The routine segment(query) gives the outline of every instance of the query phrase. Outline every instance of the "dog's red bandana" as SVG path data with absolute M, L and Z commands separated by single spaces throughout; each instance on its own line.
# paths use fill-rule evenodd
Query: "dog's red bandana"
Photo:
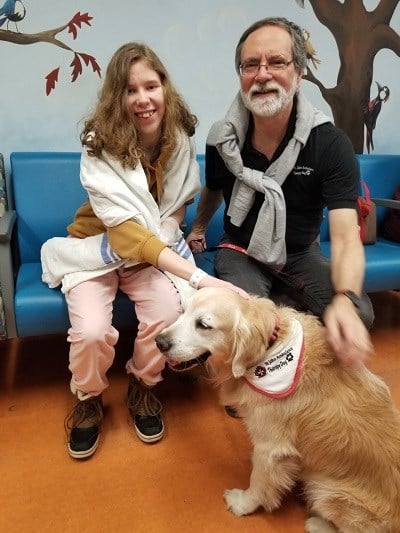
M 266 361 L 258 364 L 247 371 L 244 377 L 245 382 L 252 388 L 265 395 L 274 398 L 282 398 L 291 394 L 295 389 L 298 383 L 303 358 L 304 346 L 304 339 L 302 326 L 298 320 L 294 319 L 290 322 L 288 336 L 282 341 L 278 338 L 267 354 L 268 357 Z

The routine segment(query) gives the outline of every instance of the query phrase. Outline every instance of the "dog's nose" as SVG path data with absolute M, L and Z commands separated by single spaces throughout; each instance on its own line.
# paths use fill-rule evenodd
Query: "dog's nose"
M 161 334 L 160 334 L 156 336 L 155 340 L 157 347 L 161 352 L 165 352 L 169 350 L 171 346 L 171 344 L 167 337 Z

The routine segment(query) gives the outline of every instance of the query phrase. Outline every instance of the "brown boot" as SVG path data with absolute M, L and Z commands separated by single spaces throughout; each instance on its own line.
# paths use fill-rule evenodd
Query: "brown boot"
M 68 445 L 68 451 L 70 456 L 76 459 L 82 459 L 87 458 L 94 454 L 98 446 L 100 437 L 99 435 L 101 423 L 103 419 L 103 408 L 101 395 L 94 396 L 82 401 L 78 400 L 75 406 L 67 416 L 65 422 L 65 426 L 67 433 L 69 430 Z
M 162 438 L 164 431 L 164 425 L 160 414 L 162 409 L 162 404 L 155 396 L 152 391 L 152 387 L 147 386 L 141 381 L 130 375 L 127 398 L 127 406 L 134 424 L 135 431 L 140 440 L 147 443 L 157 442 Z

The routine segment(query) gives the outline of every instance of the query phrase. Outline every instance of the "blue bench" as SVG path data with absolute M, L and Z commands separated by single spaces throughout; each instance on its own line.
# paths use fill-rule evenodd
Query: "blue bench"
M 66 227 L 71 220 L 78 206 L 85 200 L 86 196 L 79 180 L 79 170 L 80 152 L 13 152 L 10 158 L 11 173 L 8 183 L 10 209 L 0 219 L 0 283 L 4 304 L 7 338 L 55 334 L 66 334 L 69 324 L 67 309 L 63 295 L 59 289 L 50 289 L 41 280 L 40 248 L 45 241 L 53 236 L 65 236 Z M 380 291 L 400 288 L 400 245 L 381 238 L 381 224 L 387 208 L 379 205 L 377 209 L 378 217 L 378 240 L 376 244 L 365 246 L 367 261 L 365 287 L 368 292 Z M 395 189 L 400 183 L 400 156 L 380 155 L 359 156 L 363 179 L 368 183 L 371 193 L 377 204 L 384 199 L 393 199 Z M 118 294 L 114 308 L 114 325 L 119 329 L 133 327 L 132 304 L 125 295 Z M 217 245 L 221 235 L 223 206 L 221 206 L 210 223 L 206 235 L 208 246 Z M 197 264 L 209 273 L 214 273 L 214 251 L 196 255 Z M 185 221 L 187 228 L 191 227 L 198 201 L 198 197 L 188 208 Z M 321 245 L 324 252 L 329 255 L 328 231 L 325 222 L 321 230 Z M 202 178 L 204 181 L 204 155 L 198 155 Z
M 400 243 L 388 240 L 383 237 L 383 224 L 387 210 L 391 206 L 400 210 L 400 202 L 394 200 L 395 191 L 400 185 L 400 155 L 369 155 L 363 154 L 358 156 L 360 167 L 361 177 L 367 184 L 370 191 L 371 198 L 376 205 L 377 231 L 377 243 L 364 246 L 366 262 L 364 289 L 369 293 L 395 289 L 400 289 Z M 321 227 L 321 247 L 323 254 L 330 258 L 330 249 L 328 224 L 326 217 Z
M 66 333 L 69 326 L 68 312 L 64 297 L 59 289 L 50 289 L 41 279 L 40 249 L 43 243 L 51 237 L 66 235 L 66 226 L 70 223 L 77 208 L 86 200 L 87 196 L 79 181 L 80 152 L 15 152 L 10 155 L 11 173 L 9 187 L 10 195 L 13 200 L 14 210 L 6 212 L 6 217 L 0 220 L 0 264 L 1 268 L 0 281 L 4 301 L 7 338 Z M 134 327 L 132 312 L 133 306 L 127 297 L 121 293 L 118 297 L 114 309 L 114 325 L 118 328 Z M 8 226 L 1 231 L 1 223 Z

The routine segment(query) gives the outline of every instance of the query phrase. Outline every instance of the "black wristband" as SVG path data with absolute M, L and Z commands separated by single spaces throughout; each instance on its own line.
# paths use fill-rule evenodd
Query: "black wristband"
M 345 296 L 352 302 L 355 307 L 359 310 L 361 306 L 361 300 L 359 296 L 352 291 L 350 290 L 341 290 L 335 292 L 335 295 L 339 295 L 341 294 Z

